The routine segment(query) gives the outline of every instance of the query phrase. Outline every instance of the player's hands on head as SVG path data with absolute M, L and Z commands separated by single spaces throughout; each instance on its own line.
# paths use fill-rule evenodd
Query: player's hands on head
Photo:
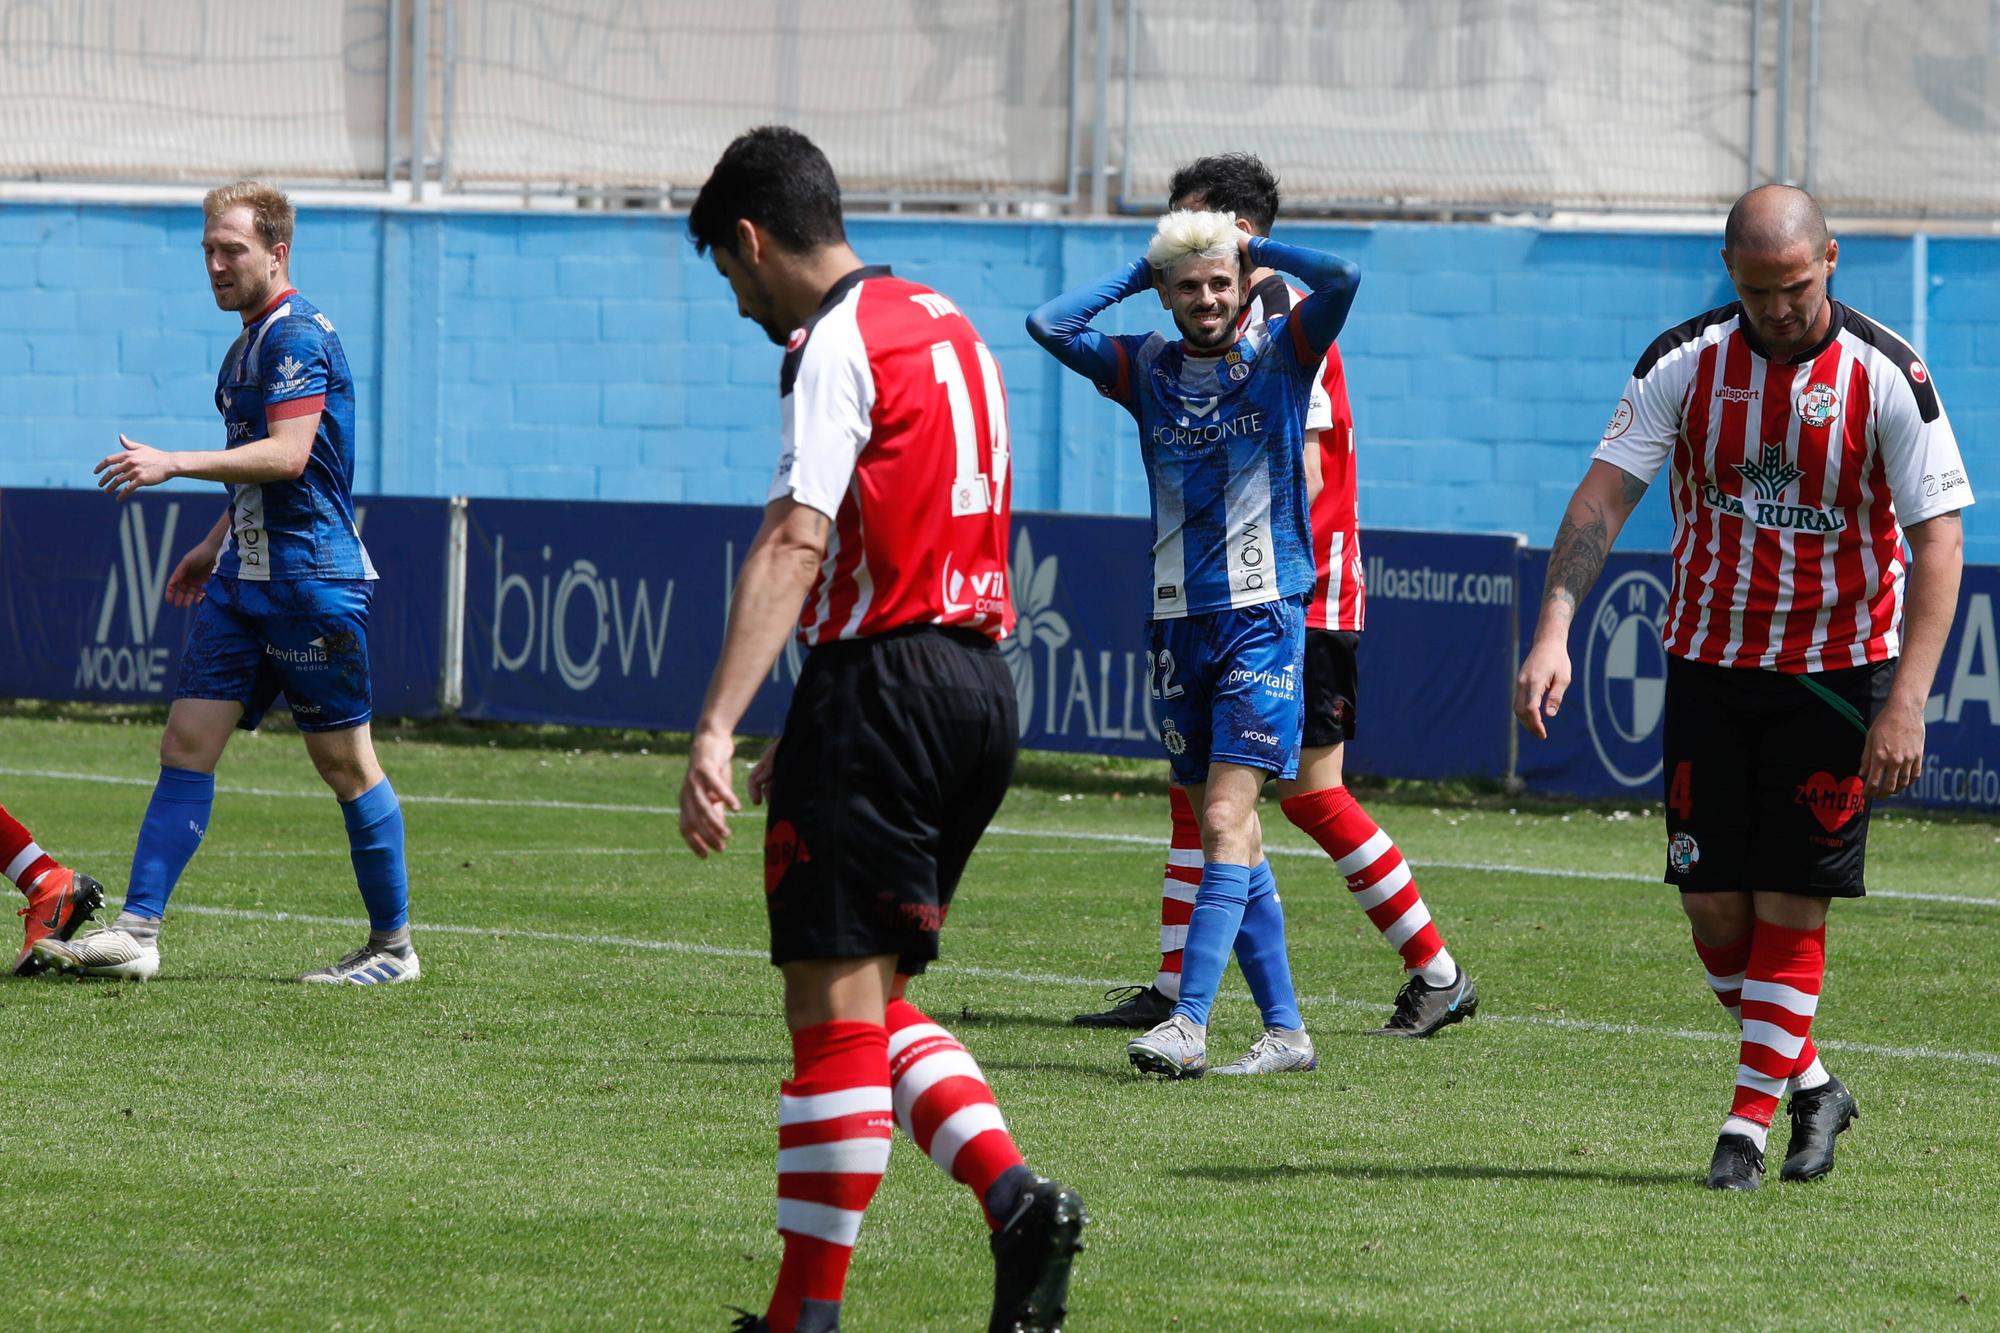
M 774 740 L 752 768 L 747 779 L 748 793 L 752 804 L 763 805 L 769 795 L 778 747 L 782 738 Z
M 1517 675 L 1513 712 L 1524 727 L 1540 739 L 1548 739 L 1545 717 L 1553 718 L 1559 711 L 1572 677 L 1570 660 L 1566 644 L 1552 641 L 1535 643 Z
M 732 763 L 735 749 L 733 737 L 697 731 L 690 745 L 688 766 L 679 797 L 679 829 L 686 844 L 701 858 L 725 849 L 729 834 L 727 815 L 742 808 L 733 788 Z
M 1925 726 L 1921 706 L 1904 705 L 1893 701 L 1876 716 L 1866 733 L 1861 768 L 1865 797 L 1870 800 L 1896 795 L 1913 784 L 1920 772 L 1924 752 Z
M 115 496 L 121 501 L 140 488 L 159 484 L 176 476 L 173 455 L 130 439 L 122 434 L 118 436 L 121 450 L 102 459 L 93 469 L 100 489 Z

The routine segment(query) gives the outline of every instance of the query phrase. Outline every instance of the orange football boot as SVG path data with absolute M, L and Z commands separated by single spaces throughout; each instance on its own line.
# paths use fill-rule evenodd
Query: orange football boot
M 28 904 L 18 912 L 25 920 L 25 940 L 13 968 L 16 977 L 32 976 L 46 970 L 47 964 L 31 951 L 38 940 L 51 936 L 66 941 L 104 904 L 104 887 L 89 875 L 58 866 L 44 874 L 29 893 Z

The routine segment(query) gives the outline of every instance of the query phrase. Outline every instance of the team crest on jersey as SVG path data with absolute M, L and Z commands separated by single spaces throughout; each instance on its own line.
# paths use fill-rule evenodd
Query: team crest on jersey
M 1669 844 L 1667 857 L 1669 867 L 1674 873 L 1684 875 L 1690 872 L 1700 859 L 1700 851 L 1696 839 L 1686 832 L 1674 834 Z
M 1168 718 L 1161 721 L 1161 736 L 1162 744 L 1171 755 L 1178 756 L 1184 754 L 1187 748 L 1187 741 L 1184 735 L 1178 731 L 1172 719 Z
M 1229 366 L 1227 374 L 1230 380 L 1234 382 L 1240 382 L 1249 375 L 1250 369 L 1248 365 L 1239 362 Z
M 1813 382 L 1800 396 L 1797 403 L 1797 411 L 1802 422 L 1809 427 L 1817 428 L 1826 426 L 1837 415 L 1839 408 L 1839 398 L 1833 387 L 1823 382 Z
M 1582 677 L 1587 727 L 1596 752 L 1606 772 L 1624 787 L 1638 787 L 1653 781 L 1662 768 L 1659 734 L 1665 702 L 1666 658 L 1661 639 L 1668 597 L 1666 586 L 1653 574 L 1643 569 L 1630 571 L 1612 582 L 1599 599 L 1591 617 Z

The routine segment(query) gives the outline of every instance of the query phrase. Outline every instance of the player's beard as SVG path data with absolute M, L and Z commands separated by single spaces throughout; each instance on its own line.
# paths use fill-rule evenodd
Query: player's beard
M 745 278 L 754 302 L 749 313 L 754 322 L 764 331 L 771 342 L 782 347 L 787 345 L 793 329 L 784 326 L 775 313 L 775 302 L 768 287 L 755 273 L 746 271 Z
M 1201 353 L 1216 352 L 1232 343 L 1235 337 L 1235 309 L 1224 308 L 1220 319 L 1212 332 L 1205 331 L 1184 319 L 1178 310 L 1173 312 L 1175 324 L 1188 348 Z

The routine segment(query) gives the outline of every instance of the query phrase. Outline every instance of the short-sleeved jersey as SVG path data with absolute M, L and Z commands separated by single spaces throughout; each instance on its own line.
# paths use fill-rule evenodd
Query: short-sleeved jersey
M 799 636 L 807 645 L 877 635 L 909 625 L 930 624 L 970 628 L 997 640 L 1013 629 L 1014 613 L 1006 576 L 1011 487 L 1005 394 L 997 362 L 972 325 L 948 298 L 879 267 L 865 267 L 836 282 L 819 311 L 790 337 L 781 373 L 783 449 L 767 501 L 789 497 L 832 518 L 829 544 L 801 614 Z
M 1230 348 L 1214 356 L 1188 355 L 1183 342 L 1157 333 L 1109 337 L 1118 359 L 1117 381 L 1101 390 L 1135 417 L 1149 485 L 1153 536 L 1153 620 L 1246 607 L 1306 594 L 1315 583 L 1303 468 L 1304 433 L 1322 357 L 1311 351 L 1291 313 L 1248 325 Z
M 1309 521 L 1316 581 L 1306 604 L 1306 629 L 1358 632 L 1365 627 L 1365 591 L 1359 538 L 1354 420 L 1345 382 L 1343 362 L 1337 344 L 1329 347 L 1313 392 L 1305 429 L 1316 433 L 1322 486 L 1310 499 Z M 1286 312 L 1305 299 L 1305 293 L 1274 274 L 1252 289 L 1251 298 L 1239 316 L 1239 330 Z
M 345 356 L 332 322 L 293 290 L 286 290 L 246 326 L 225 357 L 218 376 L 215 403 L 224 420 L 228 449 L 269 437 L 272 422 L 317 412 L 320 416 L 307 468 L 299 479 L 230 486 L 230 532 L 219 559 L 218 573 L 247 580 L 372 579 L 378 577 L 356 530 L 351 498 L 356 446 L 354 384 Z
M 1878 323 L 1835 302 L 1827 336 L 1788 362 L 1769 362 L 1746 335 L 1740 306 L 1732 303 L 1667 331 L 1641 357 L 1594 456 L 1648 482 L 1667 465 L 1673 518 L 1674 585 L 1662 636 L 1668 652 L 1701 663 L 1802 673 L 1859 665 L 1897 656 L 1905 569 L 1899 528 L 1968 506 L 1973 498 L 1953 433 L 1928 370 L 1904 341 Z

